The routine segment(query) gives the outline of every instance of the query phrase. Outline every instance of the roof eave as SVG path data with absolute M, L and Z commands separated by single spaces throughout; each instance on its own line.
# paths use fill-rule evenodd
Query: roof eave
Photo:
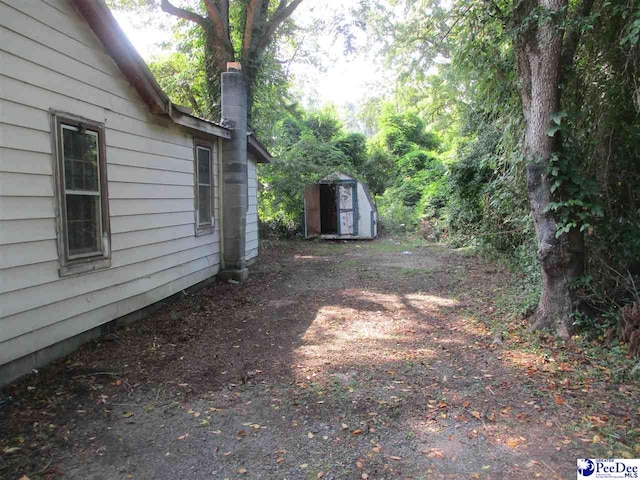
M 106 4 L 101 0 L 88 1 L 84 0 L 69 0 L 85 20 L 139 95 L 154 114 L 169 115 L 171 102 L 160 86 L 142 58 L 124 33 Z
M 148 66 L 131 43 L 106 4 L 103 0 L 70 0 L 71 3 L 85 20 L 120 69 L 153 114 L 169 116 L 173 122 L 189 129 L 227 139 L 231 138 L 230 130 L 210 121 L 197 117 L 186 112 L 174 105 L 158 83 Z
M 272 157 L 264 146 L 256 137 L 253 133 L 249 133 L 247 138 L 248 144 L 248 148 L 257 158 L 257 163 L 270 163 L 273 159 Z
M 231 130 L 195 116 L 181 111 L 172 104 L 170 111 L 170 116 L 173 122 L 184 127 L 225 139 L 231 139 Z

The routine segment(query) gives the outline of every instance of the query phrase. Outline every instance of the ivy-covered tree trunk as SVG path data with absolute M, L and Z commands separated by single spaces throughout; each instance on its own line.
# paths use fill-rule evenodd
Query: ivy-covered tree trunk
M 526 126 L 524 149 L 525 154 L 528 195 L 538 241 L 538 257 L 542 270 L 542 293 L 535 317 L 534 328 L 551 328 L 562 338 L 569 339 L 571 332 L 571 314 L 577 307 L 577 299 L 570 284 L 584 272 L 584 238 L 577 227 L 557 237 L 558 223 L 553 213 L 547 210 L 550 203 L 554 201 L 548 169 L 551 157 L 561 151 L 561 138 L 559 132 L 552 136 L 548 135 L 552 115 L 560 110 L 560 93 L 559 82 L 562 74 L 563 34 L 560 23 L 568 5 L 568 0 L 524 0 L 516 12 L 516 22 L 521 28 L 516 45 L 517 65 Z

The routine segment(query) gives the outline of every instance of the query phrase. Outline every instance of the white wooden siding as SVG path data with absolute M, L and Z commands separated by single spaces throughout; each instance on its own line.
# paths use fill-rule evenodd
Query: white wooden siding
M 193 138 L 175 125 L 152 115 L 88 27 L 66 0 L 0 0 L 0 181 L 0 364 L 16 359 L 151 304 L 217 274 L 219 264 L 219 229 L 210 235 L 195 236 Z M 58 274 L 52 146 L 50 127 L 50 109 L 84 117 L 105 124 L 105 131 L 112 253 L 111 268 L 62 279 Z M 214 149 L 214 185 L 218 184 L 217 154 Z M 216 200 L 213 213 L 219 219 Z
M 247 261 L 251 260 L 258 256 L 259 247 L 258 236 L 257 194 L 257 180 L 256 163 L 250 155 L 248 162 L 248 208 L 246 218 L 246 237 L 245 256 Z

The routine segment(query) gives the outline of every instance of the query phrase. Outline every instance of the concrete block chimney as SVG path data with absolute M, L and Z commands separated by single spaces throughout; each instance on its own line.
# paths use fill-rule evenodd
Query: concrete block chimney
M 239 62 L 229 62 L 227 66 L 227 72 L 222 73 L 221 88 L 222 124 L 231 130 L 231 140 L 224 142 L 222 154 L 223 222 L 223 254 L 224 268 L 221 274 L 222 278 L 238 281 L 245 281 L 248 277 L 248 270 L 246 264 L 246 218 L 248 203 L 247 167 L 248 163 L 247 150 L 247 84 Z

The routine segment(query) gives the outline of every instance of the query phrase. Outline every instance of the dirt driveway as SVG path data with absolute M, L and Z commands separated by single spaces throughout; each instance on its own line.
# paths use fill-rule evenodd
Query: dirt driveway
M 415 240 L 384 240 L 366 243 L 282 242 L 266 248 L 249 281 L 240 285 L 218 283 L 167 306 L 148 319 L 79 350 L 71 356 L 4 390 L 1 398 L 13 397 L 0 411 L 0 477 L 40 479 L 375 479 L 574 478 L 577 457 L 640 456 L 637 444 L 640 421 L 639 385 L 625 379 L 624 350 L 607 352 L 582 344 L 562 345 L 553 339 L 530 335 L 511 313 L 519 301 L 518 278 L 497 266 L 461 252 Z

